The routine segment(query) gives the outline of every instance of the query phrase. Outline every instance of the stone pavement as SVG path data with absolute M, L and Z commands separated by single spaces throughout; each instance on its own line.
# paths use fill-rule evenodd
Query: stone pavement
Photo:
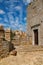
M 40 49 L 40 50 L 36 50 L 35 47 L 32 48 L 32 46 L 29 49 L 28 46 L 25 46 L 25 48 L 28 48 L 27 50 L 28 50 L 28 51 L 25 51 L 23 50 L 24 52 L 19 51 L 17 52 L 17 56 L 12 56 L 12 55 L 9 55 L 7 58 L 4 58 L 0 60 L 0 65 L 43 65 L 43 50 L 42 49 L 43 49 L 43 47 L 42 46 L 41 47 L 40 46 L 38 47 L 36 46 L 36 48 Z M 23 49 L 23 46 L 20 47 L 15 47 L 19 49 L 21 48 Z M 33 51 L 32 49 L 34 48 L 35 50 Z M 29 51 L 29 50 L 31 50 Z M 31 51 L 32 50 L 32 51 Z

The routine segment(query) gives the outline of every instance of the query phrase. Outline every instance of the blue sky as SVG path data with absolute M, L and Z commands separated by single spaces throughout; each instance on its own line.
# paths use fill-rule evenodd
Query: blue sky
M 26 8 L 30 1 L 31 0 L 0 0 L 0 24 L 4 26 L 5 30 L 7 28 L 11 28 L 13 30 L 19 30 L 26 31 L 26 23 L 27 25 L 26 21 L 27 17 L 26 19 L 27 13 Z

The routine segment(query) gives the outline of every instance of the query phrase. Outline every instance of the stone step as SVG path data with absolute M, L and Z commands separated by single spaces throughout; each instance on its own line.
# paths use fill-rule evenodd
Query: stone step
M 2 58 L 6 57 L 9 53 L 10 52 L 6 52 L 0 55 L 1 59 Z
M 43 46 L 19 46 L 19 48 L 18 46 L 16 50 L 19 52 L 26 52 L 37 51 L 43 51 Z

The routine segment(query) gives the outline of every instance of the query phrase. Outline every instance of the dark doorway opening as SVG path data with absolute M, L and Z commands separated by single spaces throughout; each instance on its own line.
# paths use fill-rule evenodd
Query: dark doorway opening
M 38 45 L 38 29 L 35 29 L 34 32 L 34 41 L 35 45 Z

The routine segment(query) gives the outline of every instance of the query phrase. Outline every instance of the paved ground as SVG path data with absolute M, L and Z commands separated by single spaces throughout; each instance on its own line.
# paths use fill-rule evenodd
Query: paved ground
M 33 51 L 29 52 L 30 51 L 24 52 L 19 52 L 18 51 L 17 56 L 14 56 L 10 55 L 6 58 L 4 58 L 1 60 L 0 61 L 0 65 L 43 65 L 43 51 L 39 51 L 41 50 L 37 51 Z

